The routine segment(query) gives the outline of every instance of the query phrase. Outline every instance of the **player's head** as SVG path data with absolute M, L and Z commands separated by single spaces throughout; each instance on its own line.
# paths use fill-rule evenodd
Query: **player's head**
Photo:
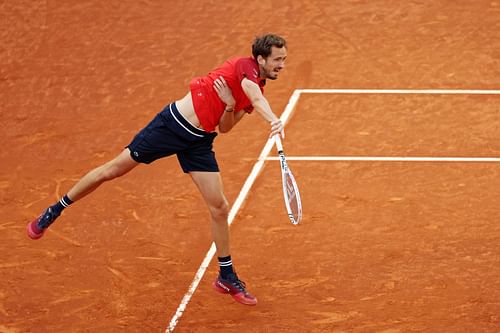
M 275 34 L 266 34 L 256 38 L 252 46 L 252 53 L 259 65 L 260 71 L 260 77 L 268 79 L 275 80 L 280 72 L 284 67 L 287 54 L 287 48 L 285 39 Z

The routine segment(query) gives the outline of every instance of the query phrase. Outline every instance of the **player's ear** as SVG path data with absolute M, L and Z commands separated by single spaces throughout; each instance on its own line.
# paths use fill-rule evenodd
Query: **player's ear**
M 257 56 L 257 62 L 260 64 L 258 65 L 264 66 L 265 64 L 265 60 L 266 62 L 265 58 L 260 55 Z

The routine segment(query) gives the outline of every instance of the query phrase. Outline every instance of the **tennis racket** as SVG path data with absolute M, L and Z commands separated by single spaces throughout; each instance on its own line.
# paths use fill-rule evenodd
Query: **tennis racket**
M 282 181 L 284 198 L 285 204 L 290 220 L 292 224 L 297 225 L 300 221 L 302 217 L 302 208 L 300 195 L 298 187 L 294 177 L 292 173 L 287 164 L 282 145 L 279 135 L 275 135 L 275 141 L 280 161 L 282 177 Z

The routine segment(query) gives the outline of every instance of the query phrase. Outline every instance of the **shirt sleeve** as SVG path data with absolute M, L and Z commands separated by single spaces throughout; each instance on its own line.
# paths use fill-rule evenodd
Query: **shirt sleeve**
M 258 68 L 255 62 L 252 58 L 242 58 L 237 61 L 235 65 L 236 79 L 240 82 L 245 78 L 246 78 L 258 84 L 259 84 L 259 77 Z

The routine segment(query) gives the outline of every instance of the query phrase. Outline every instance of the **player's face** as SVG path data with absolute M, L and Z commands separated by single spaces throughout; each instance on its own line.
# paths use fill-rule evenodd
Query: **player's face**
M 285 61 L 287 56 L 287 52 L 286 47 L 279 48 L 272 46 L 271 50 L 271 54 L 266 58 L 261 58 L 259 62 L 260 66 L 261 77 L 264 78 L 273 80 L 277 79 L 279 73 L 285 66 Z

